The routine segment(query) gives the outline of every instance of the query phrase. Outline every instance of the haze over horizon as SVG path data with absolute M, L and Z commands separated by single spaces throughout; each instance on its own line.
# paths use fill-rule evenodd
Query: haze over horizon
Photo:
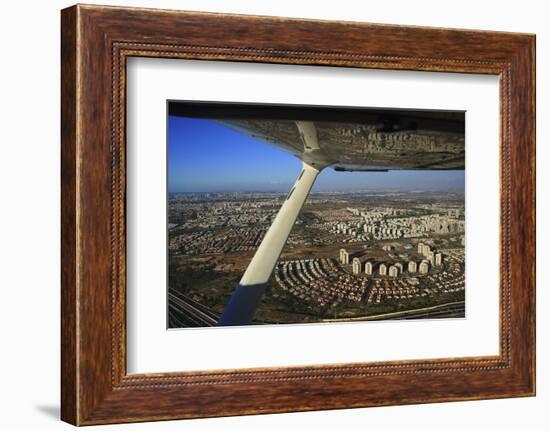
M 294 183 L 301 169 L 301 161 L 294 156 L 274 146 L 250 137 L 235 130 L 211 120 L 187 118 L 168 116 L 168 193 L 247 192 L 288 192 Z M 337 172 L 329 167 L 320 173 L 311 193 L 328 192 L 356 192 L 360 191 L 377 192 L 445 191 L 464 192 L 465 171 L 461 170 L 430 171 L 426 170 L 397 170 L 385 172 Z

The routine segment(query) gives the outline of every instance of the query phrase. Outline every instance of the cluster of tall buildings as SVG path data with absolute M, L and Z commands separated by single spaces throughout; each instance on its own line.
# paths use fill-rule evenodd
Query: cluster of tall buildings
M 442 253 L 433 251 L 430 246 L 421 242 L 418 245 L 418 253 L 426 258 L 427 262 L 433 266 L 441 266 L 443 262 L 443 257 Z
M 360 217 L 360 220 L 339 221 L 333 225 L 332 231 L 338 234 L 343 234 L 362 241 L 370 239 L 378 240 L 421 237 L 433 232 L 438 234 L 457 233 L 464 232 L 464 220 L 458 218 L 462 215 L 461 209 L 447 209 L 445 215 L 441 214 L 444 208 L 431 208 L 432 212 L 437 210 L 436 214 L 422 214 L 410 215 L 411 211 L 407 209 L 391 208 L 376 208 L 371 210 L 363 211 L 357 208 L 347 207 L 346 210 L 354 216 Z
M 332 227 L 332 231 L 337 234 L 348 235 L 352 241 L 348 241 L 346 242 L 361 241 L 365 241 L 369 238 L 364 232 L 363 223 L 355 221 L 351 222 L 338 222 Z
M 352 272 L 355 274 L 365 273 L 367 275 L 375 275 L 377 270 L 379 276 L 397 277 L 406 271 L 411 274 L 419 274 L 423 275 L 428 274 L 431 267 L 441 267 L 443 263 L 443 257 L 442 253 L 432 250 L 430 245 L 422 243 L 418 243 L 418 254 L 424 257 L 418 264 L 415 260 L 411 260 L 405 263 L 399 262 L 390 264 L 384 263 L 377 264 L 369 260 L 364 261 L 358 257 L 351 258 Z M 339 262 L 343 265 L 350 265 L 350 253 L 345 249 L 340 249 L 339 254 Z

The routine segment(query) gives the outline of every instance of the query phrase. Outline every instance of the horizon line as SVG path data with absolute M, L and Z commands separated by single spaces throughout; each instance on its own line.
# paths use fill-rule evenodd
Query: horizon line
M 359 189 L 357 190 L 321 190 L 311 191 L 309 195 L 324 193 L 394 193 L 398 192 L 405 193 L 440 192 L 451 192 L 464 193 L 465 189 L 417 189 L 405 190 L 401 189 L 369 190 L 363 190 Z M 201 191 L 168 191 L 168 194 L 193 194 L 216 193 L 272 193 L 287 194 L 290 190 L 205 190 Z

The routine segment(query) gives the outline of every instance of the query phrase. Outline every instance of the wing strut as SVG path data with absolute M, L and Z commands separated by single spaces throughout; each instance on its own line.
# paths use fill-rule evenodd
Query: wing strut
M 303 162 L 303 167 L 299 176 L 256 252 L 218 322 L 219 326 L 245 325 L 251 323 L 259 302 L 292 228 L 309 193 L 319 172 L 320 171 Z

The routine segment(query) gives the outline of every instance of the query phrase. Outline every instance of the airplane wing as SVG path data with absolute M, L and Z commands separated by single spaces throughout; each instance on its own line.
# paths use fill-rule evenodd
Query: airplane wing
M 220 122 L 255 138 L 271 144 L 291 153 L 312 166 L 332 166 L 338 171 L 387 170 L 410 170 L 425 169 L 432 170 L 455 169 L 464 170 L 465 150 L 463 133 L 456 133 L 425 129 L 405 129 L 387 130 L 382 129 L 376 124 L 339 123 L 329 122 L 311 122 L 317 132 L 318 149 L 313 150 L 302 144 L 303 140 L 295 121 L 281 120 L 221 120 Z
M 332 166 L 337 171 L 419 170 L 433 170 L 464 169 L 465 159 L 465 112 L 375 109 L 371 108 L 330 108 L 271 105 L 249 105 L 196 103 L 174 106 L 169 114 L 212 119 L 252 137 L 275 146 L 293 154 L 309 165 L 320 167 Z M 312 149 L 304 144 L 303 132 L 297 127 L 297 123 L 311 124 L 316 131 L 318 146 Z

